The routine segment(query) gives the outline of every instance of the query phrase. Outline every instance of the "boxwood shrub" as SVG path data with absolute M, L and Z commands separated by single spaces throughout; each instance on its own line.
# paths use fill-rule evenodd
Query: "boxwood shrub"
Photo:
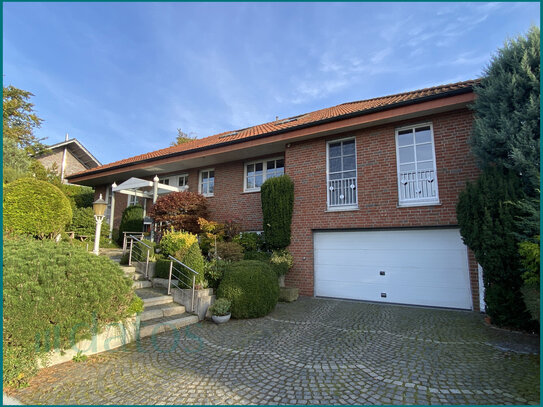
M 138 232 L 143 230 L 143 207 L 138 205 L 133 205 L 127 207 L 123 212 L 119 228 L 118 244 L 122 247 L 124 236 L 124 232 Z
M 266 315 L 274 309 L 277 303 L 279 294 L 279 289 L 277 276 L 269 264 L 263 262 L 252 260 L 244 260 L 239 262 L 233 263 L 227 266 L 226 271 L 217 291 L 217 298 L 225 298 L 231 301 L 231 311 L 232 317 L 240 319 L 261 317 Z
M 45 181 L 40 181 L 30 178 L 22 178 L 4 186 L 3 209 L 3 229 L 8 232 L 19 234 L 25 234 L 41 238 L 52 238 L 63 232 L 72 219 L 72 210 L 68 199 L 59 188 Z
M 83 338 L 90 338 L 94 330 L 100 331 L 106 324 L 120 321 L 142 310 L 142 302 L 134 294 L 131 280 L 126 277 L 120 267 L 106 257 L 93 255 L 80 248 L 63 242 L 57 243 L 51 240 L 36 240 L 24 237 L 4 237 L 3 267 L 3 385 L 15 386 L 23 384 L 37 371 L 37 360 L 53 348 L 66 349 Z

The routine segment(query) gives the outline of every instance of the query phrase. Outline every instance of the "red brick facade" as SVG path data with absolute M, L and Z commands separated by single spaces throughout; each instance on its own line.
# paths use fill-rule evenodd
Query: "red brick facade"
M 295 194 L 291 250 L 294 257 L 294 268 L 286 277 L 287 285 L 298 287 L 303 295 L 314 295 L 313 244 L 313 231 L 325 229 L 354 229 L 451 226 L 457 225 L 455 208 L 459 192 L 463 189 L 466 181 L 474 179 L 478 172 L 474 159 L 470 154 L 468 143 L 472 122 L 472 113 L 466 109 L 405 121 L 397 122 L 310 140 L 289 143 L 285 150 L 285 172 L 294 180 Z M 433 128 L 440 204 L 431 206 L 398 207 L 398 197 L 395 134 L 396 127 L 432 122 Z M 241 223 L 243 230 L 262 230 L 262 221 L 260 193 L 243 193 L 244 160 L 184 171 L 189 174 L 188 184 L 190 191 L 198 191 L 199 170 L 212 167 L 215 172 L 215 195 L 208 198 L 211 219 L 219 221 L 235 220 Z M 335 212 L 327 212 L 326 159 L 326 141 L 353 136 L 356 142 L 358 181 L 358 210 Z M 469 259 L 472 295 L 474 309 L 479 309 L 479 295 L 477 265 L 471 253 Z M 122 210 L 126 207 L 127 195 L 116 194 L 115 227 L 118 227 Z M 97 193 L 104 193 L 103 189 L 97 187 Z

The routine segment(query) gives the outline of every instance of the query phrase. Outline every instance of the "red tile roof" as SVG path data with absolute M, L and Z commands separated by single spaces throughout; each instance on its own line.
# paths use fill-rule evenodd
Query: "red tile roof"
M 262 124 L 234 131 L 228 131 L 179 145 L 132 157 L 73 174 L 68 178 L 73 178 L 106 170 L 138 163 L 142 161 L 164 157 L 203 148 L 211 148 L 235 141 L 240 141 L 257 136 L 264 136 L 296 129 L 297 127 L 316 125 L 322 121 L 331 120 L 340 120 L 350 115 L 360 115 L 383 109 L 391 109 L 399 105 L 410 104 L 424 101 L 430 98 L 437 98 L 449 96 L 456 93 L 469 92 L 480 80 L 470 80 L 461 82 L 428 88 L 355 102 L 350 102 L 292 117 Z

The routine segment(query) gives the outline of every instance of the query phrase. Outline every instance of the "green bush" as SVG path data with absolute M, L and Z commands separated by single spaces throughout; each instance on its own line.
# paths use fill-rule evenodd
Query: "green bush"
M 279 289 L 277 277 L 271 268 L 269 264 L 257 261 L 244 261 L 230 264 L 227 269 L 217 291 L 217 298 L 226 298 L 232 302 L 231 313 L 233 317 L 237 319 L 263 317 L 272 311 L 277 303 L 279 294 Z
M 67 228 L 71 231 L 74 231 L 76 235 L 81 235 L 94 236 L 95 232 L 96 224 L 94 217 L 94 212 L 92 207 L 82 208 L 77 208 L 77 207 L 73 209 L 73 215 L 71 225 Z M 107 234 L 107 227 L 102 227 L 102 230 L 106 230 Z
M 129 252 L 127 252 L 123 254 L 120 260 L 120 265 L 128 265 L 129 259 Z
M 277 276 L 283 276 L 292 268 L 293 264 L 293 256 L 286 250 L 280 250 L 278 251 L 274 251 L 270 259 L 270 263 L 276 272 Z
M 119 228 L 119 239 L 117 242 L 121 247 L 123 244 L 124 232 L 141 232 L 143 229 L 143 207 L 137 205 L 133 205 L 127 207 L 123 212 Z
M 224 298 L 218 298 L 210 308 L 210 311 L 212 315 L 219 316 L 225 316 L 229 314 L 230 310 L 231 302 L 228 300 Z
M 239 261 L 243 259 L 243 247 L 239 244 L 235 242 L 217 242 L 217 254 L 219 258 L 226 261 L 230 261 L 234 262 Z
M 245 252 L 258 251 L 264 249 L 264 240 L 262 235 L 254 232 L 243 232 L 234 238 L 233 241 L 241 245 Z
M 229 263 L 228 262 L 216 259 L 214 259 L 208 262 L 205 262 L 204 267 L 204 277 L 207 282 L 209 287 L 215 290 L 217 289 L 223 277 L 225 270 Z
M 261 199 L 263 218 L 263 226 L 266 245 L 272 250 L 279 249 L 283 249 L 289 246 L 291 237 L 291 223 L 293 210 L 294 196 L 294 185 L 291 179 L 286 175 L 272 178 L 265 181 L 261 187 Z
M 245 252 L 244 255 L 244 260 L 256 260 L 264 262 L 269 263 L 271 258 L 272 254 L 268 252 L 256 251 L 251 251 L 249 252 Z
M 192 245 L 198 241 L 197 236 L 193 234 L 188 232 L 178 231 L 171 231 L 165 233 L 162 237 L 159 244 L 160 252 L 162 255 L 166 257 L 170 255 L 178 259 L 182 259 Z
M 72 209 L 79 208 L 92 208 L 93 203 L 94 199 L 94 190 L 90 187 L 74 185 L 62 184 L 60 188 L 70 201 Z
M 191 246 L 180 261 L 198 273 L 195 280 L 196 286 L 206 286 L 205 273 L 204 259 L 201 253 L 198 243 L 197 242 L 191 245 Z M 179 278 L 184 283 L 179 286 L 182 288 L 192 287 L 193 279 L 193 273 L 182 266 L 174 262 L 171 276 Z M 157 259 L 155 269 L 155 277 L 168 279 L 169 275 L 170 265 L 172 261 L 164 258 L 165 259 Z
M 514 328 L 531 329 L 530 316 L 527 311 L 520 290 L 523 283 L 522 270 L 518 248 L 517 228 L 514 220 L 518 215 L 518 209 L 513 203 L 524 197 L 520 182 L 516 174 L 501 167 L 487 167 L 479 177 L 475 183 L 468 183 L 465 190 L 460 193 L 457 208 L 457 214 L 461 234 L 465 244 L 473 251 L 478 262 L 482 266 L 485 291 L 486 311 L 495 325 Z
M 4 231 L 17 234 L 25 234 L 42 238 L 52 238 L 63 232 L 72 219 L 72 212 L 69 201 L 59 188 L 45 181 L 40 181 L 29 178 L 21 178 L 5 186 L 4 190 L 3 211 Z
M 120 321 L 141 310 L 141 302 L 135 299 L 131 281 L 115 263 L 103 256 L 96 256 L 70 244 L 48 240 L 41 241 L 28 238 L 9 238 L 4 235 L 3 270 L 3 385 L 15 386 L 23 384 L 36 372 L 38 359 L 54 348 L 67 349 L 82 338 L 89 338 L 94 331 L 100 332 L 106 324 Z

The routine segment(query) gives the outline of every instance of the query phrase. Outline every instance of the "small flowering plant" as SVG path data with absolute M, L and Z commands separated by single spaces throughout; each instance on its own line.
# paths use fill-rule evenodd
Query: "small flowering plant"
M 224 316 L 229 314 L 230 313 L 230 309 L 231 303 L 228 299 L 222 298 L 216 300 L 214 304 L 210 307 L 210 311 L 212 315 L 219 316 Z

